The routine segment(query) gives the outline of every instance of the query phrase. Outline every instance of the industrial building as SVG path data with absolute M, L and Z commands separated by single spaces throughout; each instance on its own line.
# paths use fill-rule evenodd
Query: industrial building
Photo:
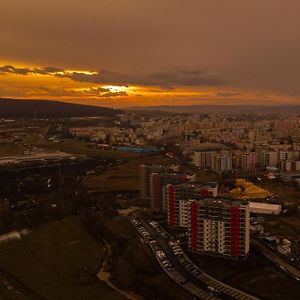
M 271 214 L 278 215 L 280 214 L 282 209 L 281 205 L 277 204 L 262 203 L 256 202 L 249 202 L 250 208 L 250 213 L 263 214 Z
M 0 158 L 0 166 L 21 166 L 26 164 L 27 165 L 38 163 L 54 162 L 58 161 L 74 159 L 76 158 L 71 154 L 63 152 L 57 151 L 55 152 L 44 152 L 30 153 L 25 155 L 17 156 L 4 157 Z

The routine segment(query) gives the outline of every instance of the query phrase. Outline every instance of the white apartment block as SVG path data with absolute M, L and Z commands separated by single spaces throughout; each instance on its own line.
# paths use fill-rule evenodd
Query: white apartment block
M 250 244 L 250 209 L 248 203 L 237 201 L 233 201 L 226 199 L 207 199 L 193 200 L 189 201 L 188 214 L 187 218 L 188 220 L 188 236 L 189 238 L 188 245 L 191 250 L 195 252 L 219 255 L 235 258 L 248 256 Z

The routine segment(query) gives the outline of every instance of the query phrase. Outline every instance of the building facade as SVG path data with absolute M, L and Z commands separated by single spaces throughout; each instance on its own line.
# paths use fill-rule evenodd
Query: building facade
M 150 185 L 150 177 L 152 173 L 156 172 L 159 173 L 164 172 L 168 169 L 164 166 L 160 165 L 140 165 L 139 169 L 140 185 L 140 197 L 143 199 L 150 199 L 151 194 Z
M 164 199 L 165 205 L 167 212 L 167 218 L 169 226 L 180 227 L 187 227 L 188 203 L 189 199 L 201 199 L 207 197 L 217 197 L 218 193 L 218 187 L 217 183 L 187 183 L 183 184 L 175 185 L 171 184 L 167 185 L 164 189 Z
M 219 173 L 228 172 L 232 171 L 232 154 L 229 152 L 221 152 L 213 155 L 212 156 L 211 169 L 216 172 Z
M 242 154 L 241 159 L 241 169 L 243 173 L 248 174 L 255 174 L 256 170 L 257 160 L 257 153 L 255 152 L 248 152 L 250 153 L 246 153 Z
M 165 205 L 163 202 L 164 196 L 164 192 L 163 188 L 169 184 L 173 184 L 175 185 L 183 183 L 187 181 L 188 180 L 186 176 L 180 173 L 152 173 L 150 176 L 150 194 L 151 198 L 150 205 L 151 209 L 157 211 L 161 211 L 165 210 Z
M 206 199 L 194 200 L 189 201 L 187 221 L 188 219 L 188 246 L 193 252 L 211 254 L 236 258 L 247 256 L 249 252 L 250 238 L 250 213 L 249 204 L 241 202 L 222 199 Z

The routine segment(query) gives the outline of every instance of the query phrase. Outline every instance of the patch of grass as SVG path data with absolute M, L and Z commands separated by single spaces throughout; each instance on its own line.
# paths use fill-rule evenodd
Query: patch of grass
M 26 286 L 30 288 L 40 295 L 51 300 L 70 299 L 74 300 L 85 299 L 109 299 L 113 300 L 118 299 L 123 299 L 123 297 L 111 289 L 104 283 L 99 281 L 96 276 L 100 268 L 104 246 L 100 243 L 95 241 L 85 229 L 78 218 L 72 217 L 62 221 L 50 223 L 31 233 L 21 240 L 0 245 L 0 268 L 11 274 Z
M 300 195 L 299 188 L 287 183 L 285 183 L 278 181 L 273 181 L 269 180 L 271 181 L 264 181 L 263 183 L 259 183 L 258 185 L 268 190 L 273 194 L 279 196 L 279 202 L 289 201 L 292 202 L 297 203 L 295 204 L 300 205 Z
M 129 191 L 137 191 L 139 188 L 139 165 L 147 163 L 160 164 L 166 164 L 170 163 L 170 160 L 162 156 L 156 156 L 152 157 L 145 157 L 133 160 L 129 162 L 112 167 L 103 172 L 99 175 L 94 175 L 85 177 L 83 181 L 84 186 L 89 190 L 93 192 L 106 192 Z
M 109 150 L 101 150 L 94 147 L 90 146 L 86 143 L 81 142 L 77 141 L 71 142 L 61 142 L 57 143 L 46 140 L 38 139 L 30 143 L 34 146 L 46 149 L 57 150 L 74 154 L 81 154 L 93 157 L 110 158 L 114 159 L 131 158 L 140 157 L 140 154 L 132 153 L 126 153 L 117 151 Z
M 265 230 L 277 235 L 282 235 L 289 238 L 293 238 L 300 239 L 300 220 L 298 217 L 279 215 L 281 216 L 267 216 L 266 215 L 264 224 L 266 229 Z
M 0 157 L 12 156 L 17 155 L 22 155 L 23 151 L 23 147 L 21 145 L 13 143 L 0 143 Z
M 111 268 L 112 280 L 123 289 L 130 290 L 146 299 L 152 300 L 153 299 L 172 300 L 191 299 L 190 295 L 175 284 L 161 269 L 150 250 L 148 245 L 140 242 L 140 237 L 136 231 L 126 218 L 122 217 L 107 220 L 107 226 L 111 231 L 111 235 L 118 238 L 112 245 L 113 255 Z

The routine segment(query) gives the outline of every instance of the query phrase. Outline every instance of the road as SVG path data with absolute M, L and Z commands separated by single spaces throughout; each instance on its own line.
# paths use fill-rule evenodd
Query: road
M 251 245 L 256 248 L 268 259 L 274 263 L 278 266 L 284 271 L 299 281 L 300 281 L 300 270 L 299 270 L 291 265 L 286 261 L 264 245 L 260 242 L 255 239 L 251 239 Z
M 158 262 L 166 273 L 178 284 L 183 288 L 196 297 L 200 299 L 214 300 L 215 299 L 227 299 L 250 300 L 255 300 L 259 299 L 218 281 L 205 273 L 192 263 L 182 250 L 183 254 L 183 258 L 179 259 L 175 254 L 174 251 L 170 245 L 168 239 L 164 237 L 159 233 L 147 222 L 145 220 L 139 219 L 143 227 L 148 231 L 165 254 L 166 257 L 170 262 L 174 270 L 167 270 L 158 258 L 155 251 L 149 242 L 149 244 Z M 198 270 L 198 274 L 194 275 L 183 265 L 183 262 L 190 264 L 194 269 Z M 138 231 L 140 229 L 135 226 Z

